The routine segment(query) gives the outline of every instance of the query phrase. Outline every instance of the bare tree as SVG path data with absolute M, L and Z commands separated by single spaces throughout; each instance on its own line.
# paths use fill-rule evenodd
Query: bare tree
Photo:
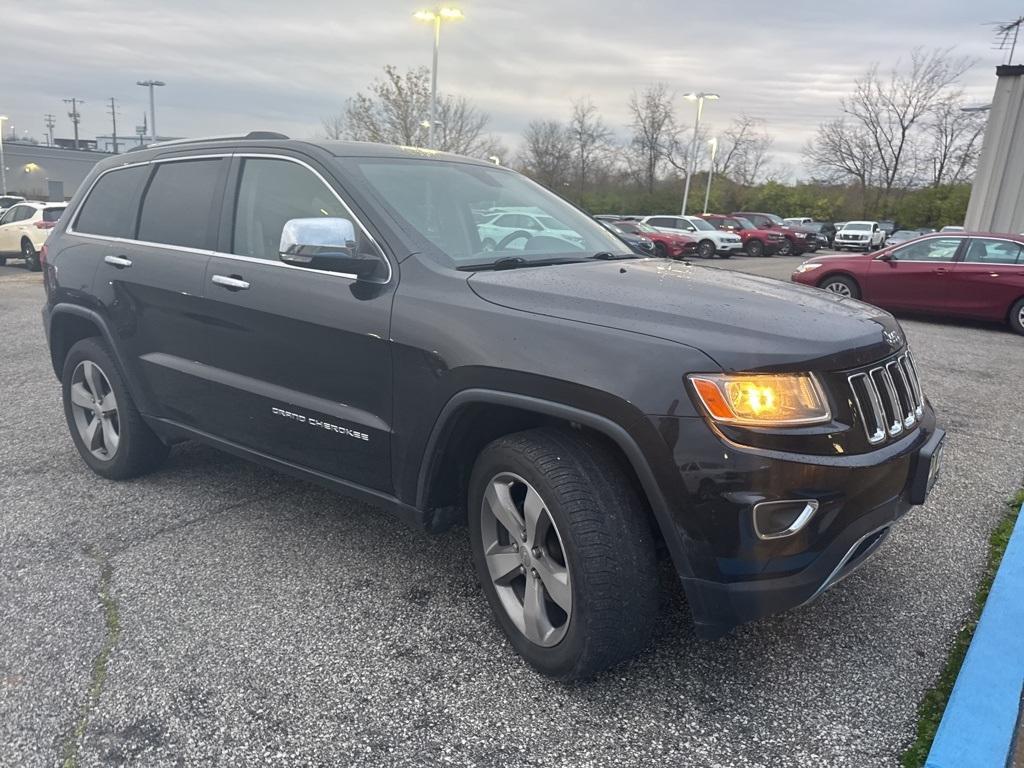
M 552 120 L 536 120 L 529 123 L 524 133 L 518 161 L 523 171 L 545 186 L 553 189 L 564 182 L 571 170 L 573 162 L 573 145 L 569 132 L 561 122 Z
M 853 177 L 865 192 L 870 184 L 881 189 L 877 203 L 884 205 L 894 190 L 908 189 L 925 178 L 924 168 L 935 168 L 932 156 L 936 146 L 929 136 L 929 127 L 950 97 L 952 87 L 973 62 L 965 57 L 953 57 L 951 49 L 937 49 L 927 53 L 920 48 L 912 50 L 908 67 L 901 68 L 899 63 L 884 77 L 875 64 L 855 85 L 854 93 L 841 101 L 844 117 L 821 125 L 816 136 L 805 148 L 805 154 L 816 167 L 834 180 Z
M 344 122 L 343 116 L 339 114 L 329 117 L 323 118 L 321 122 L 321 127 L 325 138 L 331 140 L 338 140 L 345 137 Z
M 761 180 L 771 161 L 769 153 L 774 141 L 765 128 L 764 121 L 744 114 L 734 120 L 730 127 L 723 132 L 720 138 L 715 163 L 715 173 L 728 177 L 744 185 L 753 186 Z
M 566 130 L 571 141 L 577 189 L 577 199 L 582 199 L 590 175 L 596 167 L 607 160 L 612 148 L 613 133 L 600 117 L 596 107 L 588 100 L 573 101 L 572 115 Z
M 852 178 L 860 189 L 864 214 L 873 206 L 868 199 L 868 189 L 879 181 L 881 172 L 880 165 L 871 136 L 860 126 L 851 125 L 846 118 L 839 118 L 820 125 L 816 135 L 806 146 L 804 152 L 807 158 L 824 176 L 824 181 L 839 182 Z
M 909 71 L 904 72 L 895 67 L 884 80 L 879 76 L 877 66 L 873 66 L 864 77 L 856 83 L 854 94 L 843 101 L 843 110 L 868 137 L 877 155 L 881 171 L 881 183 L 886 195 L 895 187 L 909 187 L 914 181 L 912 162 L 912 144 L 915 130 L 934 111 L 946 92 L 974 62 L 964 57 L 953 57 L 950 49 L 940 49 L 927 53 L 920 49 L 914 49 L 911 54 Z
M 672 108 L 673 95 L 665 84 L 657 83 L 650 86 L 641 93 L 634 92 L 630 98 L 629 107 L 632 117 L 631 125 L 633 133 L 630 145 L 630 155 L 641 184 L 648 192 L 652 192 L 661 171 L 666 163 L 679 167 L 684 167 L 680 161 L 679 130 L 675 120 Z
M 343 117 L 325 118 L 322 125 L 329 138 L 342 138 L 421 147 L 429 134 L 430 72 L 426 67 L 413 68 L 402 74 L 393 66 L 387 64 L 384 68 L 384 76 L 374 81 L 365 92 L 360 92 L 346 102 Z M 438 149 L 474 156 L 486 156 L 496 145 L 495 139 L 486 132 L 490 116 L 479 111 L 464 97 L 438 95 Z
M 977 112 L 965 112 L 960 108 L 964 98 L 961 90 L 951 93 L 936 106 L 928 126 L 931 142 L 928 154 L 928 168 L 931 185 L 953 184 L 970 181 L 977 161 L 986 121 L 984 114 Z

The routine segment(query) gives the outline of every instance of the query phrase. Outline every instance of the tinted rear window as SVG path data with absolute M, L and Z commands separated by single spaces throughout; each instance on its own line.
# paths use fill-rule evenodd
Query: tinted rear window
M 56 207 L 52 208 L 47 208 L 42 211 L 42 220 L 45 222 L 57 222 L 62 214 L 64 213 L 65 207 Z
M 222 158 L 207 160 L 194 160 L 159 163 L 145 194 L 139 224 L 138 240 L 193 248 L 210 248 L 213 222 L 219 206 L 214 205 L 224 160 Z
M 108 172 L 99 178 L 80 209 L 75 226 L 77 232 L 113 237 L 133 238 L 138 207 L 138 194 L 142 184 L 150 170 L 148 166 L 137 166 Z

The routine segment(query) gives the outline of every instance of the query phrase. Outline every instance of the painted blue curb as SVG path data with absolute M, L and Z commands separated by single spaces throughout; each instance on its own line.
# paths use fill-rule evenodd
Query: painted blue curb
M 927 759 L 925 768 L 1001 768 L 1007 764 L 1019 714 L 1024 683 L 1024 521 L 1024 510 L 1018 518 L 972 641 L 958 676 Z

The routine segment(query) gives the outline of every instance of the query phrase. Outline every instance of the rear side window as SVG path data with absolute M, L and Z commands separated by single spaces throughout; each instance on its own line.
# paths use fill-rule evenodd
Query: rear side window
M 54 223 L 58 221 L 65 209 L 64 207 L 56 207 L 54 208 L 47 208 L 43 210 L 42 219 L 45 222 Z
M 1010 264 L 1024 263 L 1021 259 L 1021 246 L 1014 242 L 999 240 L 975 239 L 971 243 L 964 260 L 973 263 Z
M 138 195 L 142 184 L 150 172 L 150 166 L 137 166 L 107 172 L 99 178 L 81 207 L 74 227 L 76 232 L 110 237 L 133 238 L 138 210 Z
M 222 158 L 198 160 L 188 160 L 159 163 L 145 193 L 139 223 L 138 240 L 155 243 L 201 249 L 210 249 L 216 215 L 219 211 L 218 188 L 224 163 Z

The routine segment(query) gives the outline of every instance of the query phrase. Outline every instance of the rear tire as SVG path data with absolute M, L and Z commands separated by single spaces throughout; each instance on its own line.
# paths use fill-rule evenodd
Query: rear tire
M 752 239 L 747 241 L 745 248 L 746 254 L 751 257 L 760 257 L 764 256 L 764 245 L 760 240 Z
M 93 337 L 81 340 L 72 346 L 65 360 L 61 379 L 65 415 L 75 445 L 86 464 L 98 475 L 113 480 L 123 480 L 149 473 L 158 467 L 168 455 L 169 449 L 147 426 L 136 408 L 112 355 L 100 339 Z
M 857 299 L 861 298 L 861 292 L 858 284 L 852 278 L 840 275 L 836 275 L 823 278 L 817 286 L 824 290 L 838 295 L 850 298 Z
M 1024 335 L 1024 298 L 1020 298 L 1011 309 L 1009 319 L 1010 329 L 1019 334 Z
M 619 462 L 603 442 L 580 433 L 554 428 L 542 428 L 501 437 L 484 448 L 474 465 L 469 488 L 469 526 L 473 558 L 482 587 L 499 624 L 518 653 L 540 673 L 564 682 L 588 678 L 642 651 L 650 642 L 658 610 L 658 585 L 654 540 L 644 505 Z
M 4 266 L 6 265 L 7 257 L 5 256 L 0 255 L 0 266 Z
M 39 254 L 32 243 L 27 239 L 23 239 L 22 244 L 21 253 L 25 266 L 29 271 L 36 272 L 40 271 L 41 267 L 39 258 Z

